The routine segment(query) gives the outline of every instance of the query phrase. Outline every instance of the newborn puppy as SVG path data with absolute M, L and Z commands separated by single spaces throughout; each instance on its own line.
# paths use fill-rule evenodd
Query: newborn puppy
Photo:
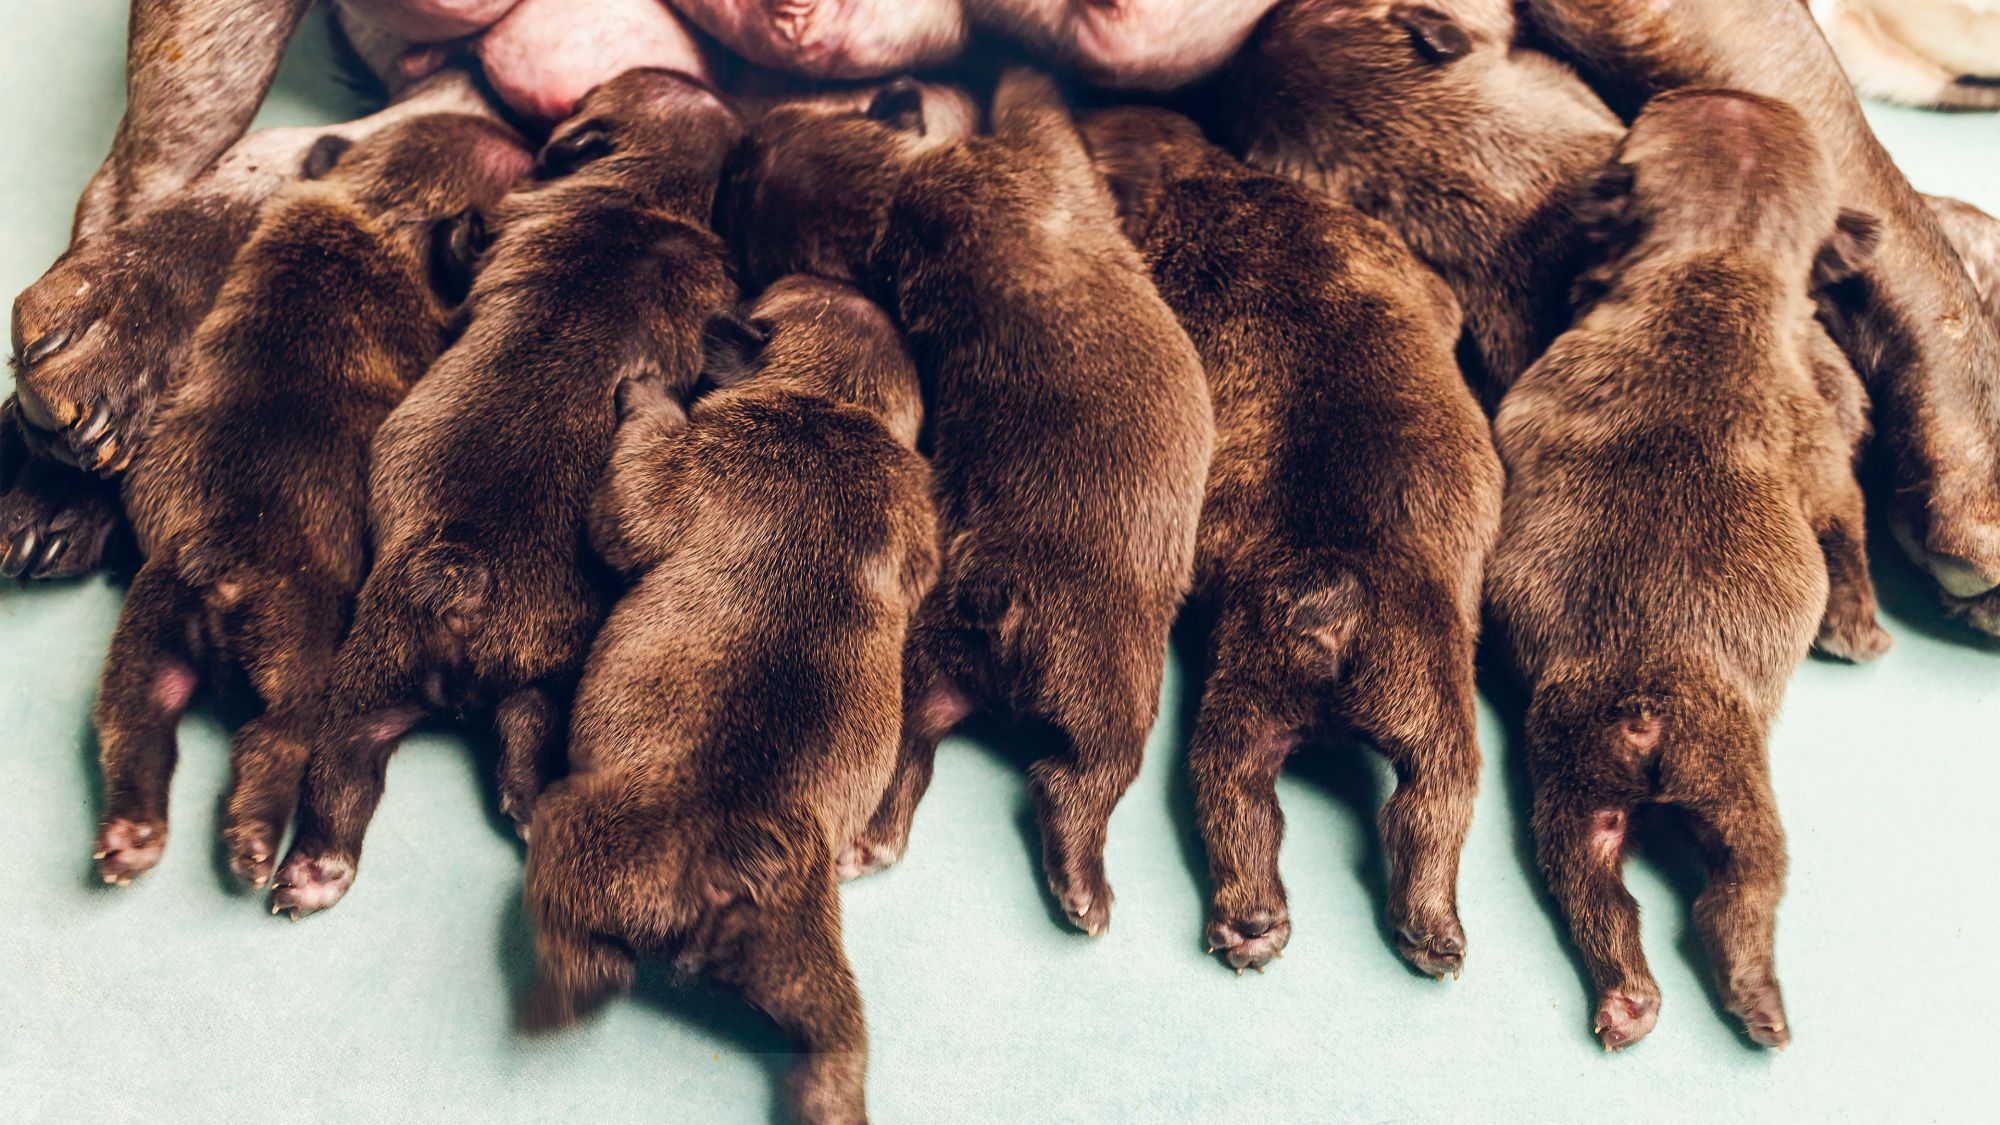
M 59 461 L 50 436 L 26 423 L 20 414 L 18 399 L 11 395 L 0 401 L 0 577 L 29 581 L 74 577 L 92 572 L 107 561 L 111 542 L 123 525 L 115 485 Z
M 1460 322 L 1454 298 L 1388 228 L 1277 176 L 1249 169 L 1207 142 L 1194 122 L 1161 109 L 1123 108 L 1093 114 L 1082 126 L 1095 158 L 1123 203 L 1126 229 L 1148 260 L 1161 293 L 1188 331 L 1206 365 L 1218 436 L 1197 543 L 1195 593 L 1216 609 L 1207 684 L 1190 755 L 1199 822 L 1210 857 L 1212 901 L 1206 937 L 1238 969 L 1261 968 L 1285 946 L 1291 929 L 1277 863 L 1282 822 L 1273 785 L 1283 761 L 1300 743 L 1354 731 L 1370 738 L 1395 765 L 1400 785 L 1381 815 L 1393 871 L 1388 910 L 1401 952 L 1427 974 L 1459 971 L 1466 947 L 1456 908 L 1456 872 L 1477 785 L 1473 660 L 1484 565 L 1498 528 L 1502 477 L 1483 414 L 1465 387 L 1452 353 Z
M 1218 133 L 1233 139 L 1248 163 L 1296 177 L 1391 225 L 1449 283 L 1464 308 L 1468 375 L 1492 403 L 1569 322 L 1568 284 L 1582 264 L 1583 247 L 1572 210 L 1576 189 L 1601 167 L 1623 134 L 1623 126 L 1572 70 L 1544 54 L 1514 47 L 1515 23 L 1508 0 L 1437 0 L 1434 5 L 1391 0 L 1289 0 L 1272 12 L 1223 80 Z
M 489 711 L 500 739 L 502 807 L 525 827 L 540 783 L 539 759 L 558 722 L 558 703 L 575 681 L 604 606 L 581 553 L 586 509 L 611 447 L 619 384 L 646 377 L 683 390 L 699 373 L 701 325 L 735 299 L 723 245 L 707 228 L 719 167 L 742 130 L 734 112 L 705 86 L 672 71 L 631 71 L 594 91 L 542 151 L 539 169 L 551 181 L 509 197 L 497 211 L 498 237 L 468 298 L 466 331 L 384 423 L 372 446 L 368 492 L 375 561 L 336 659 L 321 730 L 304 779 L 298 831 L 276 884 L 272 907 L 304 914 L 334 904 L 350 885 L 394 744 L 428 711 Z
M 366 456 L 375 429 L 444 345 L 447 318 L 469 279 L 481 208 L 491 206 L 527 168 L 529 155 L 503 126 L 471 115 L 419 117 L 352 148 L 332 136 L 317 145 L 311 165 L 323 178 L 287 189 L 272 201 L 200 331 L 189 370 L 162 405 L 147 451 L 124 480 L 124 503 L 147 559 L 128 593 L 104 670 L 95 716 L 105 784 L 105 815 L 95 855 L 105 881 L 125 883 L 157 862 L 166 838 L 167 796 L 180 714 L 200 681 L 240 672 L 265 710 L 236 735 L 223 830 L 235 872 L 254 885 L 264 884 L 292 808 L 327 673 L 366 563 Z
M 1874 224 L 1838 207 L 1831 165 L 1797 110 L 1755 95 L 1693 89 L 1655 99 L 1638 119 L 1596 192 L 1608 228 L 1622 230 L 1601 294 L 1503 400 L 1495 432 L 1509 474 L 1501 539 L 1489 575 L 1488 604 L 1532 693 L 1526 724 L 1537 842 L 1551 891 L 1565 912 L 1598 994 L 1597 1029 L 1610 1049 L 1641 1039 L 1656 1022 L 1660 995 L 1640 949 L 1637 906 L 1619 879 L 1627 824 L 1635 805 L 1677 806 L 1703 846 L 1711 880 L 1693 908 L 1726 1004 L 1758 1043 L 1782 1047 L 1790 1037 L 1773 962 L 1773 928 L 1787 860 L 1764 755 L 1766 733 L 1792 671 L 1813 644 L 1850 659 L 1867 659 L 1889 646 L 1876 621 L 1862 535 L 1862 499 L 1850 468 L 1858 432 L 1815 384 L 1826 359 L 1807 284 L 1855 268 Z
M 78 242 L 14 302 L 12 326 L 18 414 L 45 455 L 101 475 L 115 475 L 129 466 L 142 446 L 160 398 L 187 368 L 194 337 L 267 199 L 286 185 L 312 173 L 323 136 L 353 142 L 428 112 L 490 113 L 468 75 L 449 70 L 412 89 L 397 104 L 375 115 L 335 127 L 267 129 L 243 139 L 181 193 L 119 225 Z M 8 554 L 0 568 L 22 577 L 52 577 L 95 570 L 101 546 L 113 523 L 110 489 L 91 488 L 77 474 L 49 467 L 29 475 L 0 497 L 0 542 Z
M 911 619 L 938 570 L 928 468 L 914 449 L 921 412 L 919 380 L 888 317 L 846 285 L 795 276 L 771 287 L 744 321 L 722 318 L 710 329 L 709 392 L 685 415 L 657 386 L 628 384 L 615 456 L 591 514 L 592 542 L 637 584 L 606 620 L 578 690 L 570 748 L 572 772 L 540 801 L 528 854 L 527 903 L 536 928 L 542 980 L 530 1018 L 564 1024 L 631 983 L 634 953 L 658 955 L 737 986 L 810 1053 L 795 1086 L 799 1118 L 808 1122 L 863 1122 L 866 1043 L 860 997 L 841 945 L 835 862 L 873 814 L 895 765 L 902 708 L 902 655 Z
M 1840 204 L 1881 218 L 1879 242 L 1864 274 L 1834 291 L 1829 326 L 1868 382 L 1879 428 L 1894 470 L 1892 519 L 1900 537 L 1957 609 L 1972 621 L 2000 623 L 2000 394 L 2000 328 L 1981 316 L 1981 302 L 1935 216 L 1876 140 L 1842 71 L 1801 3 L 1790 0 L 1607 0 L 1525 0 L 1526 20 L 1584 67 L 1616 106 L 1635 106 L 1657 91 L 1693 84 L 1731 87 L 1783 99 L 1806 115 L 1832 162 Z
M 1102 867 L 1110 811 L 1138 770 L 1159 697 L 1168 631 L 1191 580 L 1194 538 L 1212 439 L 1212 421 L 1199 359 L 1126 239 L 1059 95 L 1045 77 L 1016 70 L 1002 79 L 992 110 L 993 135 L 956 140 L 926 136 L 920 92 L 912 83 L 889 86 L 861 113 L 802 106 L 777 107 L 755 127 L 732 173 L 728 218 L 753 276 L 806 272 L 857 280 L 905 327 L 918 368 L 933 387 L 932 424 L 944 556 L 941 580 L 921 610 L 910 645 L 902 752 L 896 781 L 842 866 L 856 873 L 899 858 L 940 737 L 980 707 L 1047 723 L 1062 742 L 1057 754 L 1034 765 L 1031 782 L 1050 887 L 1070 920 L 1093 935 L 1106 927 L 1112 895 Z

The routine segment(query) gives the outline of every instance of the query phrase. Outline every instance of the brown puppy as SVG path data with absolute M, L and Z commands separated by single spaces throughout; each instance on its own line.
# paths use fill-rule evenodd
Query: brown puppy
M 99 475 L 115 475 L 131 464 L 144 440 L 160 397 L 186 369 L 197 328 L 211 307 L 237 252 L 256 226 L 263 203 L 281 188 L 311 173 L 323 136 L 354 142 L 427 112 L 491 113 L 468 75 L 456 70 L 441 73 L 409 91 L 397 104 L 372 116 L 331 128 L 280 128 L 246 136 L 175 197 L 76 244 L 14 302 L 12 325 L 18 413 L 39 452 Z M 0 572 L 17 577 L 57 577 L 94 570 L 113 522 L 111 489 L 91 486 L 77 473 L 49 466 L 25 473 L 0 499 Z
M 811 1054 L 796 1082 L 797 1111 L 804 1122 L 864 1122 L 865 1032 L 859 994 L 841 946 L 835 862 L 873 815 L 895 765 L 902 712 L 902 657 L 911 619 L 937 572 L 937 544 L 928 468 L 914 449 L 921 412 L 919 381 L 892 323 L 849 286 L 797 277 L 774 284 L 744 321 L 723 320 L 713 327 L 707 380 L 719 387 L 684 413 L 658 388 L 631 387 L 611 469 L 592 511 L 593 543 L 637 584 L 609 616 L 579 687 L 571 743 L 572 774 L 540 801 L 528 855 L 527 903 L 536 925 L 542 980 L 532 1017 L 563 1024 L 631 982 L 634 952 L 659 955 L 737 986 Z
M 594 91 L 541 152 L 540 170 L 553 181 L 513 195 L 497 211 L 499 234 L 468 300 L 466 331 L 382 426 L 372 449 L 368 487 L 375 560 L 335 663 L 323 727 L 305 776 L 298 832 L 276 883 L 273 908 L 305 914 L 335 903 L 352 882 L 365 828 L 380 798 L 388 757 L 401 736 L 428 711 L 490 711 L 501 742 L 501 805 L 524 826 L 540 784 L 539 758 L 558 725 L 558 703 L 576 679 L 603 609 L 602 593 L 584 568 L 583 529 L 589 501 L 612 445 L 620 383 L 654 377 L 676 391 L 691 385 L 699 370 L 701 325 L 735 299 L 723 245 L 707 228 L 718 170 L 742 129 L 734 112 L 706 87 L 673 71 L 632 71 Z
M 1862 499 L 1850 469 L 1858 428 L 1817 386 L 1832 359 L 1813 317 L 1808 276 L 1852 269 L 1873 223 L 1838 209 L 1832 168 L 1803 117 L 1785 104 L 1751 95 L 1693 89 L 1659 98 L 1639 117 L 1597 195 L 1619 237 L 1602 293 L 1506 397 L 1495 426 L 1509 478 L 1501 540 L 1489 573 L 1488 603 L 1533 694 L 1526 717 L 1534 828 L 1550 889 L 1566 913 L 1598 994 L 1597 1027 L 1608 1049 L 1630 1045 L 1654 1026 L 1660 997 L 1639 945 L 1638 908 L 1619 880 L 1627 822 L 1635 805 L 1678 806 L 1704 847 L 1711 879 L 1693 909 L 1727 1005 L 1757 1042 L 1782 1047 L 1790 1038 L 1773 962 L 1773 929 L 1786 858 L 1766 765 L 1765 736 L 1791 673 L 1813 644 L 1855 660 L 1878 654 L 1889 642 L 1876 623 L 1862 537 Z
M 1435 976 L 1461 968 L 1466 944 L 1456 909 L 1456 872 L 1478 782 L 1473 663 L 1484 564 L 1498 529 L 1502 475 L 1483 414 L 1465 386 L 1452 352 L 1460 329 L 1457 301 L 1390 229 L 1285 179 L 1248 168 L 1207 142 L 1194 122 L 1164 110 L 1126 108 L 1099 112 L 1082 123 L 1086 141 L 1124 205 L 1126 228 L 1150 263 L 1157 284 L 1205 360 L 1218 435 L 1197 545 L 1195 594 L 1216 608 L 1208 679 L 1189 757 L 1201 830 L 1210 855 L 1212 898 L 1206 937 L 1238 969 L 1263 966 L 1283 949 L 1291 930 L 1277 863 L 1282 824 L 1273 784 L 1284 759 L 1302 742 L 1354 731 L 1371 739 L 1395 764 L 1400 786 L 1381 814 L 1393 871 L 1388 913 L 1403 955 Z
M 337 137 L 321 141 L 310 164 L 321 179 L 288 189 L 273 200 L 200 330 L 189 370 L 163 402 L 145 454 L 124 480 L 125 506 L 147 558 L 127 596 L 107 661 L 95 713 L 107 797 L 95 858 L 106 882 L 125 882 L 157 863 L 166 839 L 167 793 L 180 714 L 199 682 L 240 672 L 265 709 L 236 736 L 223 833 L 237 874 L 261 887 L 291 812 L 327 673 L 366 563 L 366 455 L 376 428 L 445 344 L 447 319 L 469 280 L 480 217 L 527 170 L 529 155 L 504 127 L 472 115 L 431 115 L 412 120 L 347 150 Z
M 2000 328 L 1980 316 L 1980 300 L 1937 220 L 1872 134 L 1849 83 L 1802 2 L 1785 0 L 1525 0 L 1526 19 L 1591 73 L 1616 107 L 1634 107 L 1655 91 L 1691 84 L 1732 87 L 1784 99 L 1807 115 L 1832 161 L 1840 204 L 1881 218 L 1880 244 L 1863 274 L 1833 293 L 1835 335 L 1866 379 L 1895 475 L 1893 521 L 1916 561 L 1930 571 L 1951 605 L 1975 623 L 2000 623 L 2000 393 Z
M 1112 894 L 1102 867 L 1109 814 L 1137 771 L 1158 701 L 1168 630 L 1191 580 L 1194 538 L 1213 430 L 1199 359 L 1125 237 L 1059 95 L 1043 76 L 1015 71 L 1002 80 L 992 108 L 994 134 L 960 141 L 926 137 L 919 90 L 906 82 L 885 89 L 863 114 L 789 105 L 772 110 L 754 130 L 733 176 L 728 215 L 753 275 L 801 271 L 860 280 L 905 328 L 920 371 L 933 385 L 932 415 L 944 557 L 942 578 L 920 614 L 910 649 L 902 756 L 896 781 L 844 867 L 861 871 L 900 857 L 940 738 L 978 708 L 1046 721 L 1064 742 L 1061 751 L 1035 765 L 1031 779 L 1050 886 L 1071 922 L 1094 934 L 1107 924 Z
M 1290 0 L 1273 10 L 1223 80 L 1220 134 L 1232 137 L 1248 163 L 1294 176 L 1390 224 L 1451 285 L 1465 310 L 1468 373 L 1491 404 L 1569 322 L 1568 288 L 1585 251 L 1571 210 L 1577 188 L 1602 166 L 1624 132 L 1622 124 L 1571 69 L 1543 54 L 1514 47 L 1515 20 L 1508 0 Z

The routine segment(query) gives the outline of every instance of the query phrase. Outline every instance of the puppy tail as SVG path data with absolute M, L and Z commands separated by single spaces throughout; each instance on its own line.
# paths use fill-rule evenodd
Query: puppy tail
M 1330 658 L 1336 672 L 1347 661 L 1368 610 L 1368 596 L 1361 583 L 1351 574 L 1340 574 L 1293 597 L 1283 609 L 1284 630 Z
M 619 941 L 560 926 L 543 926 L 536 935 L 539 980 L 521 1012 L 521 1027 L 528 1031 L 546 1031 L 566 1027 L 597 1010 L 606 1000 L 629 991 L 636 977 L 636 960 L 631 949 Z
M 1059 85 L 1049 73 L 1029 66 L 1015 65 L 1004 70 L 998 80 L 991 103 L 990 116 L 993 133 L 1001 135 L 1032 131 L 1056 122 L 1068 127 L 1070 112 Z
M 494 581 L 491 571 L 476 552 L 462 544 L 443 537 L 419 549 L 410 560 L 406 573 L 408 595 L 414 604 L 435 615 L 454 633 L 463 632 L 467 620 L 477 614 L 492 593 Z

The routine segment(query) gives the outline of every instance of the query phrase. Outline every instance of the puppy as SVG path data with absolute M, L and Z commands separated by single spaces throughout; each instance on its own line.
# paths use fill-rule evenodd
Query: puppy
M 782 105 L 757 124 L 731 172 L 727 218 L 752 276 L 806 272 L 858 281 L 905 327 L 918 368 L 934 389 L 931 413 L 943 548 L 943 574 L 915 623 L 906 673 L 906 717 L 897 779 L 844 864 L 855 871 L 883 866 L 900 856 L 940 738 L 978 708 L 1041 721 L 1054 728 L 1062 748 L 1031 770 L 1049 885 L 1071 922 L 1094 935 L 1107 925 L 1112 895 L 1102 865 L 1108 815 L 1137 771 L 1157 706 L 1168 631 L 1191 580 L 1194 538 L 1213 433 L 1199 358 L 1127 241 L 1060 97 L 1045 77 L 1016 70 L 1002 79 L 992 107 L 993 135 L 956 140 L 927 136 L 920 91 L 910 82 L 886 87 L 862 113 Z
M 246 136 L 187 187 L 120 224 L 82 238 L 16 299 L 11 316 L 18 416 L 39 461 L 0 494 L 0 573 L 23 578 L 63 577 L 95 570 L 116 521 L 116 489 L 92 485 L 84 474 L 115 476 L 132 464 L 150 428 L 158 401 L 187 368 L 195 335 L 267 200 L 288 184 L 325 169 L 313 166 L 328 150 L 316 146 L 324 136 L 354 142 L 426 113 L 459 112 L 492 115 L 468 74 L 454 70 L 438 74 L 380 113 L 332 128 L 279 128 Z
M 1524 0 L 1525 20 L 1579 64 L 1616 107 L 1634 107 L 1656 92 L 1685 85 L 1725 86 L 1783 99 L 1806 115 L 1833 164 L 1840 204 L 1881 219 L 1878 241 L 1865 273 L 1830 291 L 1829 327 L 1867 382 L 1893 478 L 1891 521 L 1916 562 L 1930 572 L 1951 605 L 1974 623 L 2000 623 L 2000 398 L 1990 391 L 2000 380 L 2000 328 L 1981 316 L 1981 302 L 1935 216 L 1875 138 L 1840 67 L 1815 27 L 1805 5 L 1792 0 L 1674 0 L 1669 19 L 1655 0 Z
M 872 816 L 895 766 L 902 710 L 902 655 L 911 619 L 937 573 L 937 547 L 928 468 L 914 450 L 922 407 L 917 376 L 888 317 L 848 286 L 795 276 L 769 288 L 745 321 L 723 318 L 711 327 L 707 393 L 685 414 L 658 388 L 629 385 L 616 454 L 592 511 L 592 542 L 637 584 L 607 618 L 579 687 L 571 743 L 572 775 L 542 798 L 528 851 L 527 902 L 536 926 L 542 980 L 530 1017 L 563 1024 L 631 981 L 635 952 L 661 955 L 735 985 L 810 1052 L 796 1086 L 799 1118 L 809 1122 L 863 1122 L 866 1041 L 859 994 L 841 946 L 835 862 Z
M 1597 989 L 1597 1029 L 1608 1049 L 1631 1045 L 1655 1025 L 1660 997 L 1639 945 L 1638 909 L 1619 878 L 1628 819 L 1636 805 L 1676 806 L 1703 845 L 1711 880 L 1693 908 L 1726 1004 L 1758 1043 L 1782 1047 L 1790 1037 L 1773 960 L 1773 928 L 1786 862 L 1763 743 L 1790 674 L 1812 645 L 1856 661 L 1884 651 L 1890 640 L 1876 623 L 1862 535 L 1862 499 L 1850 467 L 1860 432 L 1816 384 L 1834 359 L 1813 316 L 1807 281 L 1856 269 L 1874 223 L 1838 207 L 1830 163 L 1797 110 L 1754 95 L 1694 88 L 1657 98 L 1638 119 L 1596 191 L 1603 229 L 1618 231 L 1601 294 L 1504 399 L 1495 428 L 1509 483 L 1487 602 L 1531 691 L 1526 726 L 1539 858 Z
M 1223 79 L 1217 134 L 1232 138 L 1247 162 L 1300 179 L 1391 225 L 1449 283 L 1464 308 L 1468 373 L 1491 404 L 1569 322 L 1568 286 L 1584 259 L 1573 211 L 1575 192 L 1607 159 L 1623 133 L 1623 125 L 1572 70 L 1544 54 L 1515 47 L 1515 20 L 1508 0 L 1290 0 L 1274 9 Z
M 1868 96 L 1915 106 L 1957 109 L 2000 109 L 2000 0 L 1809 0 L 1810 8 L 1856 88 Z
M 336 657 L 321 730 L 304 778 L 298 832 L 274 886 L 273 908 L 302 915 L 334 904 L 350 885 L 393 746 L 427 711 L 490 712 L 501 743 L 501 806 L 524 827 L 540 784 L 539 758 L 557 725 L 559 703 L 577 677 L 604 604 L 581 551 L 586 511 L 612 443 L 619 384 L 652 377 L 678 392 L 699 373 L 701 325 L 735 299 L 723 245 L 707 228 L 718 170 L 741 128 L 735 113 L 705 86 L 674 72 L 641 69 L 597 88 L 540 153 L 539 172 L 550 181 L 506 199 L 496 213 L 499 233 L 468 300 L 466 330 L 383 425 L 371 451 L 369 494 L 375 565 L 358 597 L 353 624 Z
M 1206 937 L 1239 972 L 1277 957 L 1291 933 L 1277 862 L 1282 821 L 1272 784 L 1285 758 L 1303 741 L 1355 730 L 1370 738 L 1395 764 L 1401 783 L 1381 816 L 1394 871 L 1389 910 L 1400 949 L 1420 970 L 1437 975 L 1460 970 L 1466 944 L 1456 910 L 1456 872 L 1477 785 L 1473 666 L 1483 568 L 1498 528 L 1502 476 L 1482 412 L 1465 387 L 1453 355 L 1460 315 L 1453 297 L 1388 228 L 1285 179 L 1247 168 L 1207 142 L 1194 122 L 1161 109 L 1125 108 L 1094 113 L 1082 127 L 1095 158 L 1122 202 L 1126 228 L 1206 364 L 1218 435 L 1197 542 L 1195 594 L 1216 611 L 1208 677 L 1190 756 L 1199 821 L 1210 858 L 1212 897 Z
M 234 870 L 253 885 L 263 885 L 290 813 L 326 676 L 366 561 L 366 450 L 377 427 L 444 345 L 447 319 L 470 273 L 478 219 L 528 167 L 529 155 L 504 128 L 477 116 L 432 115 L 412 120 L 340 154 L 347 142 L 327 137 L 312 163 L 323 178 L 287 189 L 271 203 L 200 331 L 189 370 L 163 404 L 145 455 L 124 479 L 124 502 L 146 558 L 128 594 L 105 668 L 95 716 L 105 784 L 105 812 L 95 858 L 106 882 L 123 883 L 157 863 L 166 839 L 167 796 L 179 716 L 199 682 L 239 671 L 265 710 L 236 735 L 223 831 Z

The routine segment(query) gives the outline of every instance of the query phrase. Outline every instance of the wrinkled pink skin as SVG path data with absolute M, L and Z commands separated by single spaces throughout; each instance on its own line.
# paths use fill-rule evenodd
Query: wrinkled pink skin
M 856 79 L 882 76 L 945 62 L 960 52 L 972 23 L 999 29 L 1043 57 L 1105 84 L 1165 90 L 1203 76 L 1231 56 L 1274 0 L 675 0 L 671 7 L 665 0 L 340 0 L 352 14 L 413 44 L 401 66 L 408 78 L 442 67 L 457 50 L 469 49 L 479 57 L 493 89 L 514 111 L 534 120 L 561 120 L 588 89 L 634 66 L 665 66 L 714 80 L 714 65 L 693 29 L 698 28 L 732 54 L 758 66 L 817 79 Z

